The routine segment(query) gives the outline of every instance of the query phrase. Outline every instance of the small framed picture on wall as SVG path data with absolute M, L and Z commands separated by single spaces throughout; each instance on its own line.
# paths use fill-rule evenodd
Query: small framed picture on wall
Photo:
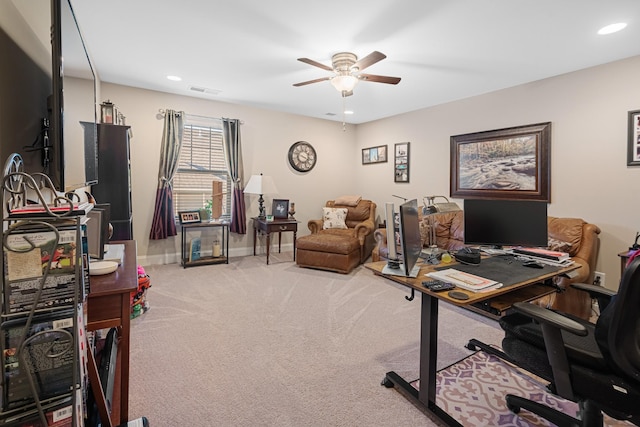
M 633 111 L 628 111 L 628 156 L 627 166 L 640 166 L 640 110 Z
M 402 143 L 395 143 L 395 153 L 394 176 L 394 181 L 396 182 L 409 183 L 409 142 Z

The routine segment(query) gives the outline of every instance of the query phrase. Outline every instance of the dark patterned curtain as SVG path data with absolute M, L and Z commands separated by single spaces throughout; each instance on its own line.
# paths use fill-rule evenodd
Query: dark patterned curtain
M 181 147 L 182 143 L 184 112 L 177 112 L 173 110 L 167 110 L 165 114 L 159 170 L 158 178 L 159 176 L 153 220 L 150 233 L 150 239 L 154 240 L 163 239 L 168 237 L 177 235 L 173 210 L 172 181 L 176 171 Z
M 240 121 L 236 119 L 230 119 L 222 118 L 222 126 L 223 144 L 225 151 L 225 157 L 232 183 L 232 197 L 231 216 L 230 231 L 239 234 L 246 234 L 246 211 L 243 194 L 244 180 L 240 132 Z

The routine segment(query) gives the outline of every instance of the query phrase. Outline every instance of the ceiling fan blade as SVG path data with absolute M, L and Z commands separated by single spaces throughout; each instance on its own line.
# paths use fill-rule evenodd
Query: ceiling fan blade
M 397 85 L 401 80 L 401 78 L 397 77 L 384 76 L 367 74 L 359 74 L 359 78 L 364 81 L 375 82 L 390 84 Z
M 299 61 L 303 62 L 316 67 L 329 71 L 333 71 L 333 68 L 308 58 L 298 58 Z
M 310 84 L 319 82 L 324 81 L 330 80 L 331 77 L 322 77 L 324 78 L 320 78 L 299 83 L 293 84 L 293 86 L 298 87 Z
M 370 66 L 386 58 L 386 55 L 377 51 L 375 51 L 367 56 L 357 61 L 353 66 L 356 67 L 361 71 Z

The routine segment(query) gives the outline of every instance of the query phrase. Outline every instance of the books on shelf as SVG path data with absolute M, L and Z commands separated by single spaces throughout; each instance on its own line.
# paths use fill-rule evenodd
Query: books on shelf
M 82 260 L 81 255 L 77 247 L 77 230 L 73 227 L 58 227 L 58 235 L 59 239 L 56 245 L 56 233 L 47 229 L 32 229 L 15 231 L 5 237 L 4 264 L 4 289 L 3 310 L 4 314 L 13 314 L 29 312 L 35 305 L 35 310 L 50 309 L 68 305 L 73 302 L 77 278 L 76 273 L 76 267 Z M 39 299 L 36 298 L 40 289 Z
M 519 247 L 512 249 L 513 253 L 529 256 L 544 258 L 556 261 L 563 261 L 569 259 L 569 254 L 565 252 L 555 251 L 550 250 L 542 248 L 528 247 Z
M 46 207 L 42 204 L 28 204 L 21 207 L 13 208 L 9 214 L 9 217 L 30 217 L 48 215 L 47 208 L 53 213 L 59 215 L 63 215 L 71 210 L 70 215 L 85 215 L 92 209 L 93 204 L 86 202 L 81 203 L 73 203 L 71 207 L 69 203 L 62 203 L 57 206 L 53 205 L 46 205 Z
M 459 287 L 473 292 L 484 291 L 500 288 L 503 284 L 496 281 L 454 269 L 447 269 L 428 273 L 427 276 L 441 281 L 447 283 L 451 283 Z
M 189 261 L 192 262 L 200 259 L 201 257 L 201 239 L 200 237 L 196 237 L 191 240 L 189 254 Z

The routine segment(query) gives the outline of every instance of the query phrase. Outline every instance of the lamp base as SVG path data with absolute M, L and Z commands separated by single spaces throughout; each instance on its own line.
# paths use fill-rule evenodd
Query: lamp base
M 262 220 L 266 219 L 266 215 L 265 212 L 263 195 L 261 193 L 260 196 L 258 200 L 259 202 L 259 214 L 258 218 Z

